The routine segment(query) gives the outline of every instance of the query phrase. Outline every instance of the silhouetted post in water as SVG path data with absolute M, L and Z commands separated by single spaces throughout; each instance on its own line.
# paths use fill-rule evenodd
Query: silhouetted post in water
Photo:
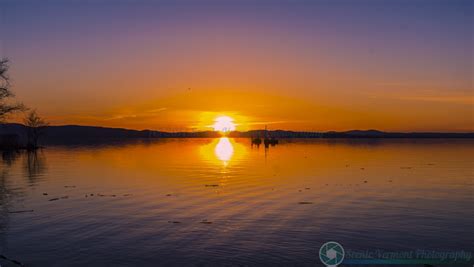
M 271 138 L 268 132 L 267 127 L 266 125 L 265 128 L 265 133 L 264 144 L 267 149 L 270 145 L 272 146 L 276 146 L 274 145 L 278 144 L 278 140 L 276 138 L 272 137 Z
M 261 138 L 259 137 L 251 137 L 251 143 L 252 147 L 254 145 L 256 145 L 258 148 L 262 142 Z
M 48 123 L 42 119 L 42 118 L 37 115 L 36 111 L 32 110 L 34 111 L 29 112 L 24 121 L 27 131 L 27 149 L 29 150 L 33 150 L 38 148 L 38 141 L 40 137 L 43 133 L 44 127 L 48 126 Z

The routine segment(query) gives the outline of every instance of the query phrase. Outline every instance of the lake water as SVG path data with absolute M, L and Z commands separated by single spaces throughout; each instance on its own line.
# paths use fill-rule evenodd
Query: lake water
M 473 252 L 474 238 L 473 180 L 474 174 L 474 140 L 301 140 L 283 141 L 275 147 L 251 147 L 249 139 L 175 139 L 98 145 L 50 146 L 35 154 L 21 153 L 4 153 L 0 168 L 0 254 L 30 266 L 162 266 L 224 265 L 323 266 L 319 258 L 319 249 L 326 241 L 337 241 L 348 251 L 373 251 L 402 252 L 422 250 Z M 0 266 L 17 266 L 12 263 L 0 258 Z M 472 266 L 472 261 L 456 263 L 452 266 Z

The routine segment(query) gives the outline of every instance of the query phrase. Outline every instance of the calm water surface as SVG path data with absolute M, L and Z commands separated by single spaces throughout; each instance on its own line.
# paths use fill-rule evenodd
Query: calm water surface
M 4 154 L 0 167 L 0 254 L 19 260 L 29 266 L 127 266 L 250 265 L 296 265 L 321 266 L 318 254 L 320 246 L 326 241 L 338 241 L 345 249 L 401 251 L 421 249 L 472 251 L 474 216 L 473 208 L 474 142 L 467 140 L 364 140 L 352 141 L 336 140 L 286 141 L 270 149 L 251 147 L 248 139 L 223 139 L 186 139 L 149 142 L 139 141 L 127 144 L 68 146 L 51 146 L 35 154 Z M 10 266 L 8 262 L 0 259 L 0 266 Z

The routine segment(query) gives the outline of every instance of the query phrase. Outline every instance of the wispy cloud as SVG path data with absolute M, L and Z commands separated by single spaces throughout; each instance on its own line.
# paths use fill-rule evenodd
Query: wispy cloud
M 102 119 L 105 121 L 114 120 L 118 120 L 130 118 L 135 118 L 138 116 L 134 114 L 129 114 L 131 115 L 116 115 L 108 118 Z
M 163 108 L 158 108 L 146 111 L 148 113 L 157 113 L 167 110 L 167 108 L 165 107 L 161 107 Z
M 134 118 L 141 118 L 152 117 L 161 112 L 167 110 L 167 108 L 166 107 L 163 107 L 159 108 L 148 110 L 141 112 L 137 112 L 130 114 L 119 114 L 103 119 L 105 121 L 114 120 L 118 120 Z
M 299 120 L 285 121 L 281 120 L 283 121 L 267 121 L 249 122 L 245 124 L 250 125 L 262 125 L 277 124 L 294 123 L 303 123 L 308 121 Z
M 474 104 L 474 96 L 401 96 L 403 97 L 398 97 L 398 99 L 403 100 L 414 101 L 435 102 L 453 103 L 458 104 Z
M 364 94 L 368 97 L 374 99 L 389 99 L 407 101 L 432 102 L 444 103 L 461 104 L 474 105 L 474 95 L 466 93 L 442 94 L 441 93 L 426 91 L 428 92 L 418 92 L 418 94 L 402 93 L 399 92 L 398 94 L 394 93 L 378 94 Z

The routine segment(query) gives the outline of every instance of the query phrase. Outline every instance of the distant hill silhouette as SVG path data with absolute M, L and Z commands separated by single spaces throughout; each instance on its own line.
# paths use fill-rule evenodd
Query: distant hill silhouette
M 112 139 L 151 138 L 191 138 L 214 137 L 220 137 L 219 133 L 212 131 L 190 132 L 168 132 L 148 130 L 134 130 L 119 128 L 113 128 L 89 126 L 68 125 L 62 126 L 49 126 L 45 127 L 42 143 L 64 143 L 84 141 L 92 141 Z M 293 131 L 276 130 L 267 132 L 271 137 L 278 138 L 474 138 L 474 133 L 447 133 L 425 132 L 410 132 L 406 133 L 396 132 L 384 132 L 376 130 L 357 130 L 338 132 L 334 131 L 322 132 L 305 132 Z M 0 134 L 17 134 L 21 140 L 25 140 L 26 136 L 25 125 L 14 123 L 9 123 L 0 125 Z M 244 132 L 236 131 L 229 134 L 230 137 L 265 137 L 265 130 L 253 130 Z
M 474 138 L 474 133 L 448 133 L 426 132 L 410 132 L 406 133 L 398 132 L 386 132 L 375 130 L 355 130 L 338 132 L 334 131 L 322 132 L 304 132 L 292 131 L 276 130 L 274 131 L 268 131 L 269 135 L 276 138 Z M 229 136 L 238 137 L 256 137 L 265 135 L 265 130 L 253 130 L 255 131 L 241 132 L 232 132 Z

